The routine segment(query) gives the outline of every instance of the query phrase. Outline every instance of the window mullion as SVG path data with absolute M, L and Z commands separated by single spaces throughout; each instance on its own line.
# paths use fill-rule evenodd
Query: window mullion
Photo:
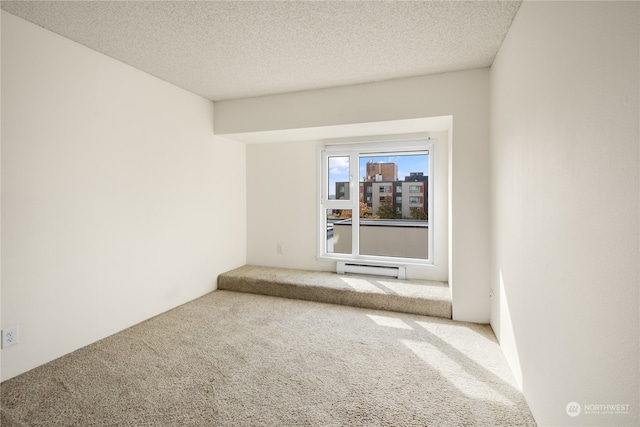
M 355 257 L 359 256 L 359 225 L 360 221 L 359 202 L 359 153 L 355 150 L 350 153 L 350 163 L 352 166 L 350 172 L 350 189 L 352 197 L 351 198 L 353 208 L 352 213 L 352 255 Z

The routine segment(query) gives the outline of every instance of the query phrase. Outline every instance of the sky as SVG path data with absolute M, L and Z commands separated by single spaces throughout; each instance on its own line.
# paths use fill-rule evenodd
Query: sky
M 359 181 L 362 181 L 366 173 L 366 164 L 370 159 L 375 163 L 396 163 L 398 166 L 398 179 L 402 180 L 412 172 L 423 172 L 425 176 L 428 176 L 428 155 L 423 154 L 417 155 L 376 156 L 361 156 L 359 162 L 359 172 L 358 170 Z M 335 194 L 335 183 L 349 180 L 349 157 L 329 157 L 329 195 Z

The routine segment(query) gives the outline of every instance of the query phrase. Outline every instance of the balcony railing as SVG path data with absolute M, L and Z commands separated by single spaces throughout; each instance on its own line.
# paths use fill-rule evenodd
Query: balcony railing
M 428 259 L 428 245 L 429 237 L 428 232 L 429 226 L 427 220 L 385 219 L 361 219 L 359 231 L 359 255 L 366 255 L 422 259 Z M 333 253 L 352 254 L 352 219 L 345 219 L 327 222 L 327 251 Z

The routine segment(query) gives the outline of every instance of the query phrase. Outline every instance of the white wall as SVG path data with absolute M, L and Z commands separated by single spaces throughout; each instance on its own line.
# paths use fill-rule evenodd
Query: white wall
M 219 273 L 245 264 L 245 145 L 214 136 L 212 103 L 4 12 L 2 14 L 2 327 L 20 325 L 20 344 L 2 350 L 2 380 L 6 379 L 213 290 Z
M 491 283 L 494 293 L 490 320 L 539 425 L 639 425 L 639 322 L 639 198 L 639 22 L 639 2 L 524 2 L 491 70 L 491 164 L 493 247 Z M 627 415 L 586 414 L 584 405 L 630 404 Z M 568 402 L 579 402 L 583 413 L 571 418 L 565 413 Z
M 317 208 L 316 201 L 317 194 L 316 163 L 316 142 L 289 142 L 272 144 L 253 144 L 247 146 L 247 263 L 253 265 L 264 265 L 277 267 L 313 270 L 330 270 L 330 264 L 316 261 Z M 277 253 L 277 243 L 284 244 L 284 254 Z
M 268 132 L 291 129 L 318 128 L 344 125 L 445 116 L 453 116 L 452 139 L 450 145 L 450 203 L 448 276 L 453 295 L 453 315 L 455 319 L 479 322 L 489 322 L 489 173 L 488 169 L 489 107 L 489 70 L 484 69 L 312 91 L 221 102 L 216 103 L 216 132 L 231 137 L 236 134 Z M 317 227 L 316 220 L 316 142 L 299 142 L 247 146 L 248 228 L 248 262 L 264 265 L 306 269 L 334 269 L 332 265 L 320 264 L 315 260 Z M 277 241 L 285 241 L 285 255 L 276 254 Z M 292 184 L 291 190 L 284 191 L 283 184 L 291 182 L 291 176 L 302 180 Z M 287 193 L 295 195 L 288 200 L 283 197 Z

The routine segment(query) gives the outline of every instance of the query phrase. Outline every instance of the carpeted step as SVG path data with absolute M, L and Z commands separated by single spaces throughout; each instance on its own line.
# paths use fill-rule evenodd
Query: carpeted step
M 401 280 L 383 277 L 356 275 L 341 275 L 330 272 L 321 272 L 246 265 L 222 274 L 218 278 L 218 289 L 304 300 L 375 309 L 447 318 L 452 318 L 451 296 L 448 283 L 422 280 Z

